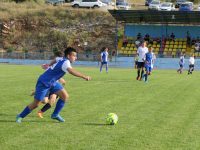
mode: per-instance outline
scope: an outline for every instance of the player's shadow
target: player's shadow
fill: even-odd
[[[110,126],[108,124],[98,123],[83,123],[83,125],[94,126]]]

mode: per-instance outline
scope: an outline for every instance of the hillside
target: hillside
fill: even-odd
[[[115,35],[115,21],[110,14],[106,11],[97,10],[89,9],[74,9],[68,6],[58,6],[54,7],[49,5],[32,3],[23,3],[19,4],[13,3],[0,3],[0,13],[1,21],[3,24],[3,29],[1,41],[3,49],[9,52],[14,51],[26,51],[24,52],[33,51],[52,51],[56,49],[62,49],[67,46],[71,45],[77,47],[81,51],[88,49],[92,51],[99,51],[103,46],[107,46],[111,49],[114,49]]]

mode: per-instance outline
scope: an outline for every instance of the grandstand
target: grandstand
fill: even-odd
[[[124,23],[124,34],[123,38],[117,39],[118,43],[117,47],[118,55],[129,56],[134,56],[137,51],[137,41],[144,40],[145,35],[148,34],[150,37],[148,41],[148,45],[150,45],[154,48],[154,52],[161,57],[176,57],[180,56],[181,52],[183,52],[187,55],[194,52],[196,57],[200,57],[200,52],[195,50],[195,41],[198,41],[200,30],[200,19],[199,21],[200,14],[197,12],[185,12],[173,11],[167,12],[163,11],[129,10],[108,10],[111,14],[117,21],[117,23],[122,22]],[[169,36],[174,33],[175,37],[173,39]],[[138,38],[138,34],[142,34],[140,38]]]

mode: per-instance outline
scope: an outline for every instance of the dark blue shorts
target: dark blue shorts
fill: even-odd
[[[107,62],[101,62],[102,65],[107,64],[109,63]]]
[[[63,89],[62,85],[58,82],[55,83],[55,85],[53,85],[50,87],[45,86],[41,81],[38,81],[36,85],[35,92],[35,94],[34,98],[40,101],[44,100],[44,97],[49,97],[49,95],[53,94]]]
[[[145,68],[147,72],[151,72],[152,70],[152,69],[151,65],[145,65]]]

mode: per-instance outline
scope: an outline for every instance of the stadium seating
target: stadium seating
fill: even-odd
[[[147,46],[152,46],[153,48],[154,53],[157,54],[161,55],[165,57],[179,57],[182,52],[183,54],[183,52],[187,54],[187,53],[189,54],[195,52],[195,50],[194,43],[192,46],[188,45],[187,44],[187,39],[185,38],[177,38],[174,40],[173,41],[169,39],[164,39],[163,41],[159,42],[158,42],[156,38],[154,40],[153,37]],[[119,40],[118,47],[118,54],[124,55],[127,56],[132,56],[136,55],[137,51],[137,48],[135,44],[136,38],[137,37],[128,37],[128,43],[124,46],[122,45],[123,41],[121,40]],[[199,53],[195,53],[195,56],[198,57],[200,56],[200,51]]]

